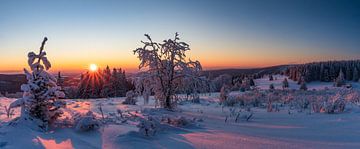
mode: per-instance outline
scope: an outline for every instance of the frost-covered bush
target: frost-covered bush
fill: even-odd
[[[28,53],[28,64],[30,67],[31,71],[24,69],[25,74],[27,79],[27,84],[22,84],[21,89],[23,92],[23,97],[11,103],[10,108],[18,107],[21,106],[21,113],[20,120],[28,121],[29,120],[35,122],[39,128],[43,130],[47,130],[50,124],[52,124],[57,118],[61,116],[62,112],[60,108],[65,107],[65,102],[59,100],[57,99],[62,98],[65,96],[60,87],[57,86],[57,79],[46,71],[52,67],[46,56],[46,52],[43,51],[47,38],[45,37],[40,48],[39,54],[36,54],[33,52]]]
[[[93,114],[94,113],[90,111],[83,115],[79,114],[74,116],[75,128],[76,131],[91,131],[99,128],[100,126],[100,122],[95,118],[97,117]]]
[[[159,121],[150,116],[147,118],[141,119],[139,124],[137,126],[139,129],[139,133],[145,136],[154,136],[157,132],[159,128],[160,124]]]
[[[131,90],[132,91],[129,91],[126,93],[126,97],[124,102],[123,103],[123,104],[136,105],[136,103],[137,101],[135,92]]]

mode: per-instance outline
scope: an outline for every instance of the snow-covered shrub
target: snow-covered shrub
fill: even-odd
[[[348,92],[345,96],[345,100],[348,102],[358,105],[360,105],[360,91],[356,90],[352,90]]]
[[[269,94],[268,92],[267,101],[267,112],[273,112],[273,104],[274,102],[279,100],[280,98],[278,93],[276,92],[270,92]]]
[[[334,95],[336,96],[331,96],[333,97],[326,102],[324,102],[323,110],[324,112],[329,114],[338,113],[344,112],[345,108],[345,101],[343,97],[339,94]]]
[[[20,120],[30,120],[36,123],[38,127],[44,130],[47,130],[50,124],[54,122],[57,118],[61,116],[62,112],[60,108],[65,107],[65,102],[57,100],[65,96],[60,87],[57,86],[57,81],[55,77],[47,72],[46,70],[50,69],[51,65],[46,56],[46,52],[43,51],[44,46],[48,38],[45,37],[40,48],[39,54],[36,54],[33,52],[28,53],[28,63],[30,67],[31,71],[30,73],[27,69],[24,69],[25,74],[27,79],[27,84],[23,84],[20,89],[24,92],[22,98],[17,100],[12,103],[9,108],[12,108],[21,106],[21,113]]]
[[[136,105],[136,103],[137,101],[135,92],[132,90],[130,92],[129,90],[126,94],[126,97],[124,102],[123,103],[123,104]]]
[[[223,86],[220,91],[220,104],[221,104],[227,101],[229,95],[231,91],[231,86],[226,84],[224,85]]]
[[[139,129],[139,133],[145,136],[154,136],[157,132],[159,128],[160,124],[158,121],[150,116],[147,118],[141,119],[139,124],[137,126]]]
[[[193,121],[182,116],[178,116],[180,117],[163,117],[161,121],[161,122],[174,126],[179,127],[183,127],[193,123]]]
[[[96,129],[100,127],[100,123],[96,118],[96,116],[92,113],[94,112],[89,111],[84,115],[79,114],[75,116],[74,117],[75,130],[80,131],[91,131]]]

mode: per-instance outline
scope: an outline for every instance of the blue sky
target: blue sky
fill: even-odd
[[[200,60],[206,68],[251,67],[258,67],[290,63],[301,63],[311,61],[342,59],[360,59],[360,1],[308,0],[304,1],[290,0],[244,0],[230,0],[224,1],[198,0],[168,1],[164,0],[152,1],[141,0],[133,1],[67,0],[57,1],[25,0],[21,1],[15,0],[1,0],[0,5],[0,57],[1,61],[0,70],[4,71],[13,70],[19,70],[26,65],[26,54],[31,50],[37,50],[43,37],[48,35],[49,41],[47,47],[49,56],[54,65],[55,70],[77,70],[85,68],[91,63],[96,63],[101,66],[107,65],[135,69],[138,62],[132,51],[141,45],[140,40],[144,40],[143,34],[148,33],[156,40],[161,41],[166,38],[171,38],[175,32],[179,32],[182,39],[190,44],[192,50],[189,54],[190,58]]]

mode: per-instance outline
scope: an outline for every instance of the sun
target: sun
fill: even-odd
[[[89,70],[93,72],[97,71],[98,68],[96,64],[90,64],[89,66]]]

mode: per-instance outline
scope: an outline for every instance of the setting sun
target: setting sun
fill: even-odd
[[[89,69],[89,70],[95,72],[93,71],[97,71],[98,68],[96,64],[90,64]]]

